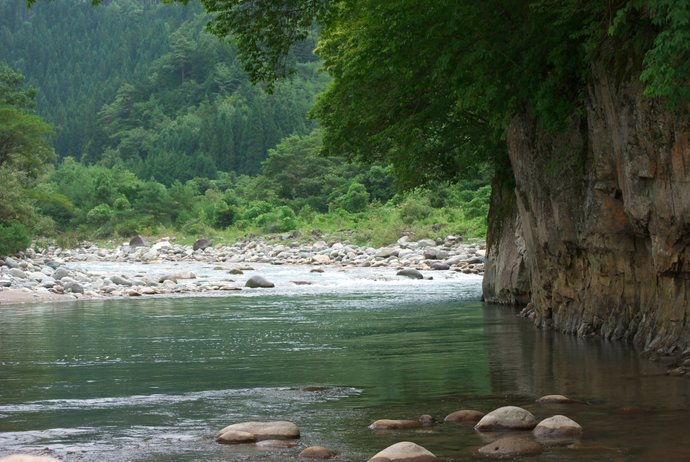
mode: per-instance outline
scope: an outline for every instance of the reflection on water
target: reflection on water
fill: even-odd
[[[541,419],[561,412],[581,423],[587,432],[577,448],[555,445],[533,460],[690,460],[687,441],[690,418],[690,380],[666,377],[659,365],[642,360],[626,345],[586,340],[537,330],[509,309],[480,305],[477,278],[400,282],[363,273],[365,284],[312,287],[308,293],[290,291],[254,292],[249,296],[108,301],[1,308],[0,315],[0,455],[18,451],[50,454],[67,461],[193,461],[297,460],[299,449],[314,444],[329,446],[340,452],[337,461],[362,461],[396,441],[413,440],[439,455],[458,460],[480,460],[474,453],[485,441],[469,427],[441,423],[444,416],[462,407],[487,411],[506,404],[523,405]],[[273,419],[293,420],[304,434],[297,449],[280,452],[259,450],[252,446],[222,446],[213,442],[213,433],[230,422]],[[441,422],[432,428],[402,432],[374,433],[366,426],[380,418],[415,418],[428,412]],[[540,406],[533,402],[538,396],[559,392],[580,401],[570,406]],[[309,392],[301,387],[311,385],[324,387]]]

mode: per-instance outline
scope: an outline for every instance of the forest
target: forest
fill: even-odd
[[[0,182],[0,255],[26,248],[32,239],[69,246],[84,240],[127,238],[133,234],[155,235],[174,234],[188,240],[203,235],[231,238],[248,234],[330,232],[345,232],[358,242],[386,243],[408,233],[424,237],[451,233],[479,237],[485,235],[492,167],[485,159],[464,167],[464,175],[425,175],[429,168],[361,152],[357,133],[342,138],[353,144],[346,149],[325,149],[336,134],[323,109],[334,81],[325,49],[332,38],[310,22],[307,33],[295,40],[281,62],[287,71],[282,78],[255,86],[240,47],[233,41],[219,39],[204,28],[212,17],[196,2],[185,5],[133,0],[115,0],[95,6],[74,0],[39,2],[29,8],[24,0],[0,0]],[[411,131],[415,138],[430,141],[427,147],[416,146],[422,161],[425,149],[441,150],[427,134]],[[397,95],[376,89],[380,96],[374,105],[388,106]]]

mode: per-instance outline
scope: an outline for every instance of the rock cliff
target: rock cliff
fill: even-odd
[[[510,124],[507,137],[510,160],[514,176],[514,189],[495,187],[490,222],[501,224],[490,232],[483,296],[487,302],[524,305],[529,301],[535,310],[535,324],[583,336],[596,335],[612,339],[630,339],[648,349],[679,352],[690,347],[690,131],[690,118],[668,111],[661,101],[645,98],[638,82],[616,83],[601,69],[595,69],[589,91],[586,113],[564,133],[553,135],[542,130],[533,116],[527,112],[515,117]]]

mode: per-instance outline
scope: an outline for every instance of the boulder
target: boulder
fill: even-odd
[[[302,458],[315,459],[328,459],[333,457],[337,455],[337,452],[325,447],[319,446],[313,446],[305,448],[302,452],[299,453],[298,457]]]
[[[312,262],[318,264],[327,264],[331,263],[331,258],[327,255],[318,254],[313,256],[312,257]]]
[[[143,247],[148,246],[148,242],[141,236],[140,235],[136,235],[130,239],[129,246],[132,247]]]
[[[422,426],[427,427],[432,426],[436,423],[436,419],[433,416],[426,414],[420,416],[419,421],[420,422]]]
[[[394,256],[398,256],[398,251],[395,249],[385,247],[387,248],[382,248],[378,250],[375,254],[375,257],[380,258],[388,258]]]
[[[11,287],[13,281],[5,279],[1,279],[0,282],[0,287]]]
[[[213,241],[207,238],[198,238],[193,245],[193,249],[194,251],[199,250],[203,250],[213,245]]]
[[[423,279],[423,276],[418,270],[414,269],[404,269],[399,271],[395,274],[398,276],[402,276],[414,279]]]
[[[537,403],[544,404],[560,404],[573,403],[574,401],[562,395],[545,395],[536,400]]]
[[[234,268],[230,270],[229,269],[228,274],[237,275],[241,275],[245,273],[240,269],[238,268]]]
[[[450,266],[448,264],[440,262],[435,262],[431,264],[431,269],[436,270],[446,270],[450,269]]]
[[[583,433],[583,429],[578,423],[567,417],[562,415],[556,415],[540,421],[532,432],[538,438],[544,438],[567,439],[580,437]]]
[[[456,423],[475,423],[481,420],[485,415],[484,413],[476,410],[458,410],[446,416],[444,419],[445,422]]]
[[[513,406],[504,406],[488,413],[474,426],[475,430],[480,431],[524,430],[532,430],[537,424],[535,417],[528,411],[519,407]]]
[[[250,422],[236,423],[223,428],[216,436],[216,441],[220,443],[226,443],[249,442],[265,440],[278,440],[295,439],[300,437],[300,432],[298,428],[294,423],[286,421],[276,421],[260,422],[252,421]],[[247,441],[237,441],[244,438]]]
[[[75,282],[69,282],[63,285],[65,291],[76,293],[84,294],[84,289],[79,283]]]
[[[437,462],[439,459],[432,453],[423,447],[411,442],[404,441],[396,443],[384,449],[372,457],[368,462]]]
[[[271,288],[275,287],[274,283],[267,280],[263,277],[259,275],[255,275],[250,278],[246,281],[245,286],[251,288]]]
[[[422,425],[419,421],[413,420],[403,420],[385,419],[381,419],[372,423],[368,428],[372,430],[378,430],[411,429],[418,428]]]
[[[523,437],[513,436],[507,436],[498,439],[495,441],[480,448],[477,452],[481,455],[497,458],[511,458],[520,456],[533,455],[539,454],[543,451],[543,447],[538,443]]]
[[[16,268],[20,265],[19,264],[17,261],[10,257],[5,257],[4,261],[5,265],[9,267],[10,268]]]
[[[23,271],[18,268],[11,268],[9,272],[10,276],[20,279],[27,279],[28,275]]]
[[[118,275],[114,275],[110,277],[110,279],[113,283],[117,285],[128,286],[132,286],[132,282],[128,280],[122,276]]]
[[[70,272],[68,269],[63,266],[61,266],[56,269],[55,270],[52,276],[54,279],[59,280],[67,276],[69,276]]]

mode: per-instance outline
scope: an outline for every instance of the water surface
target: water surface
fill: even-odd
[[[663,367],[640,359],[629,346],[538,331],[509,309],[481,305],[479,277],[437,272],[432,281],[401,280],[385,269],[334,270],[315,275],[305,267],[258,267],[276,283],[276,289],[244,291],[212,297],[135,299],[1,307],[0,312],[0,455],[19,451],[53,455],[66,461],[193,461],[297,460],[299,449],[318,443],[341,452],[336,460],[361,462],[395,441],[413,440],[436,454],[456,460],[478,460],[474,451],[486,442],[470,428],[441,423],[445,415],[462,408],[489,410],[508,404],[525,406],[539,418],[565,413],[585,427],[585,437],[574,445],[553,445],[533,460],[690,460],[690,380],[665,376]],[[265,452],[251,445],[227,446],[214,443],[213,433],[227,424],[248,420],[291,420],[298,424],[303,435],[297,448],[282,452]],[[441,421],[436,427],[376,434],[366,427],[378,418],[413,418],[429,413]],[[566,406],[539,406],[533,400],[550,392],[566,394],[580,403]],[[158,268],[127,267],[122,272],[163,271]],[[294,279],[307,280],[313,285],[291,285]],[[303,389],[305,385],[323,387],[311,392]]]

